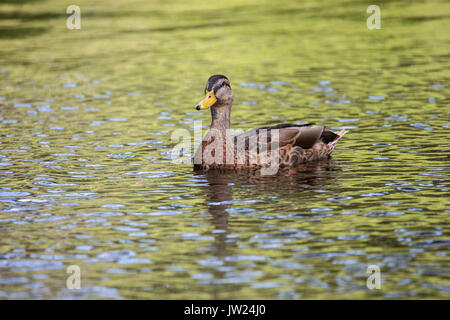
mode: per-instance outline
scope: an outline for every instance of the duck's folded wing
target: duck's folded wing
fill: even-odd
[[[321,137],[322,134],[325,128],[324,126],[315,126],[311,127],[305,127],[299,128],[300,133],[296,139],[294,143],[294,145],[299,146],[305,149],[311,148]]]
[[[310,148],[319,140],[325,127],[323,126],[312,126],[312,127],[303,125],[295,126],[284,125],[280,125],[269,127],[256,128],[234,137],[235,144],[239,141],[245,141],[245,149],[249,149],[249,141],[259,141],[257,136],[262,137],[265,131],[267,135],[267,143],[271,143],[273,138],[276,136],[274,130],[278,130],[279,148],[288,145],[299,146],[305,149]]]

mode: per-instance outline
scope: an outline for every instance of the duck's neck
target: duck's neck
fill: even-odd
[[[219,132],[225,133],[226,130],[230,128],[230,117],[232,100],[228,104],[224,104],[212,107],[211,109],[212,121],[211,125],[211,129],[215,129],[221,131]]]

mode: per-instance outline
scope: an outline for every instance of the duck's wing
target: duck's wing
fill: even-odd
[[[248,141],[251,141],[252,136],[256,136],[252,139],[257,139],[256,135],[262,135],[265,129],[267,136],[267,143],[271,143],[274,134],[273,130],[278,130],[279,142],[279,148],[288,145],[299,146],[305,149],[311,148],[319,139],[326,143],[331,142],[337,138],[336,134],[328,130],[326,130],[324,126],[312,126],[309,124],[304,125],[284,124],[279,124],[279,125],[256,128],[234,137],[234,141],[236,144],[240,140],[245,142],[245,148],[248,149],[249,147]]]

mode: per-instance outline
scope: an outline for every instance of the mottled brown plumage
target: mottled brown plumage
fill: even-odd
[[[279,168],[294,168],[305,162],[329,158],[339,139],[348,131],[344,130],[335,133],[322,126],[286,124],[256,128],[234,137],[229,135],[230,121],[230,115],[233,97],[229,81],[225,76],[216,75],[209,78],[205,89],[206,97],[197,107],[198,110],[211,107],[212,121],[211,126],[197,150],[194,159],[194,168],[198,170],[207,170],[214,169],[229,170],[254,169],[270,167],[276,163]]]

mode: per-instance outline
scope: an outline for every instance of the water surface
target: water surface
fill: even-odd
[[[57,0],[41,1],[0,2],[0,299],[108,298],[117,299],[271,299],[448,298],[450,290],[449,231],[449,47],[449,4],[443,0],[418,3],[399,1],[382,3],[382,30],[367,30],[367,3],[339,1],[310,2],[226,1],[205,6],[204,0],[161,3],[154,1],[78,1],[82,14],[82,30],[67,30],[65,7]],[[283,122],[313,122],[337,130],[344,128],[351,130],[337,147],[332,160],[306,165],[295,174],[266,177],[238,174],[194,173],[190,164],[172,164],[170,151],[179,142],[170,140],[175,129],[186,129],[193,134],[194,121],[202,121],[205,130],[210,121],[210,113],[194,111],[195,104],[201,99],[206,79],[217,72],[229,76],[235,97],[232,113],[232,128],[241,130]],[[66,289],[67,266],[79,265],[82,272],[81,290]],[[368,265],[380,266],[382,277],[381,290],[367,290]]]

